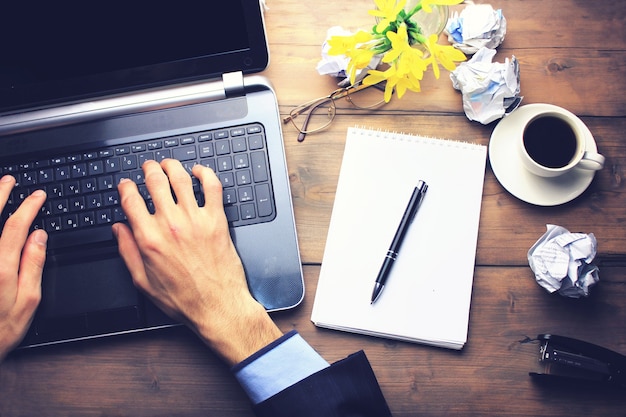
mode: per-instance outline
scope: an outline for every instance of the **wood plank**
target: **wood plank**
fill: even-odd
[[[580,116],[626,116],[626,106],[622,93],[626,88],[626,81],[622,75],[626,70],[626,51],[599,51],[585,48],[515,49],[502,48],[495,57],[495,62],[502,62],[514,55],[520,63],[521,93],[524,97],[524,103],[550,103],[564,107]],[[286,115],[294,107],[309,100],[329,94],[337,88],[335,77],[318,75],[315,68],[320,58],[319,47],[285,47],[273,54],[270,66],[263,74],[268,77],[275,87],[282,113]],[[409,92],[400,100],[395,99],[381,110],[403,110],[409,112],[442,112],[463,114],[461,93],[454,89],[448,73],[445,69],[438,81],[428,72],[422,83],[422,91],[418,93]]]
[[[501,9],[507,21],[507,36],[503,45],[507,48],[544,48],[568,46],[608,50],[624,50],[626,11],[626,4],[620,1],[608,0],[582,1],[558,0],[527,0],[521,1],[494,0],[474,2],[491,4],[494,9]],[[266,14],[267,27],[271,28],[269,40],[272,44],[306,46],[320,46],[324,39],[327,29],[333,26],[342,26],[350,30],[362,29],[367,31],[374,23],[374,19],[366,13],[375,3],[371,0],[351,0],[347,2],[294,2],[290,0],[266,0],[269,8]],[[453,12],[462,10],[465,6],[460,5],[451,7]],[[601,25],[590,23],[600,21]]]

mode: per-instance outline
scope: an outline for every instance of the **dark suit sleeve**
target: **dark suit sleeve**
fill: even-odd
[[[360,351],[314,374],[253,407],[257,417],[389,417],[391,414],[384,398],[372,369],[363,351]]]

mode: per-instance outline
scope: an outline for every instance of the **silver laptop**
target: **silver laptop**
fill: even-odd
[[[160,4],[143,0],[123,6],[105,2],[86,6],[80,2],[14,2],[2,6],[4,18],[0,34],[5,41],[0,59],[0,171],[16,176],[17,184],[1,217],[2,225],[28,194],[39,188],[45,189],[49,198],[32,227],[48,230],[49,244],[42,286],[42,301],[23,346],[37,346],[176,325],[137,291],[117,251],[110,224],[125,220],[115,185],[123,177],[136,180],[150,210],[153,206],[143,183],[141,164],[148,159],[177,158],[189,171],[196,163],[214,168],[224,187],[224,207],[234,241],[245,268],[251,294],[270,311],[293,308],[303,299],[304,289],[277,102],[269,82],[257,73],[266,67],[269,59],[260,0],[234,0],[220,4],[219,11],[195,0]],[[195,183],[199,205],[204,201],[199,187]]]

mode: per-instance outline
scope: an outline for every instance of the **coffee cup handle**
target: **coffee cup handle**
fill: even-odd
[[[596,152],[586,151],[578,165],[579,168],[590,170],[601,170],[604,166],[605,160],[604,156]]]

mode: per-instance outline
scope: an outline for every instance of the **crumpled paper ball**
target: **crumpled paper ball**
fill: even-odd
[[[469,55],[476,53],[478,50],[484,47],[491,49],[497,48],[504,40],[506,33],[506,20],[502,13],[501,9],[495,10],[488,4],[469,4],[460,13],[456,12],[453,15],[448,21],[446,28],[449,42],[456,48]]]
[[[320,75],[328,75],[342,79],[338,85],[344,87],[350,85],[349,75],[347,71],[349,60],[345,55],[334,55],[332,56],[327,53],[330,48],[327,41],[333,36],[349,36],[355,34],[339,26],[334,26],[328,29],[326,39],[322,46],[321,59],[317,64],[316,69]],[[375,69],[380,63],[382,57],[375,55],[366,68],[357,71],[355,79],[355,83],[365,77],[370,69]]]
[[[571,233],[563,227],[554,225],[547,225],[547,231],[530,249],[528,253],[529,264],[535,275],[537,283],[551,293],[556,292],[563,296],[573,298],[587,297],[590,292],[590,288],[599,282],[599,269],[592,262],[597,252],[597,242],[594,234]]]
[[[520,76],[518,60],[513,55],[511,59],[506,59],[505,63],[491,62],[496,53],[494,49],[482,48],[470,60],[461,63],[449,74],[454,88],[461,91],[464,111],[469,120],[477,121],[483,124],[488,124],[503,117],[517,108],[524,97],[520,96]]]

